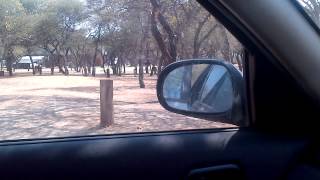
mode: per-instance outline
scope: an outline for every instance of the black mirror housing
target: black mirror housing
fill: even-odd
[[[185,60],[176,62],[166,67],[159,75],[157,83],[157,94],[160,104],[167,110],[176,113],[198,118],[232,124],[239,126],[247,126],[247,118],[246,103],[243,78],[241,73],[233,65],[220,60],[210,59],[193,59],[191,60]]]

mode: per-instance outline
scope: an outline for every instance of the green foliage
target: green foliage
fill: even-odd
[[[108,59],[113,59],[117,57],[123,57],[124,63],[137,64],[138,57],[145,57],[153,64],[157,64],[161,57],[158,45],[151,32],[151,23],[150,19],[151,15],[152,7],[149,0],[86,0],[40,0],[0,0],[0,54],[7,56],[12,49],[16,57],[22,54],[31,53],[35,51],[35,49],[42,48],[51,53],[57,53],[64,54],[69,51],[73,53],[77,52],[77,57],[84,56],[90,57],[95,51],[103,52],[108,55]],[[235,39],[222,28],[213,28],[219,23],[204,10],[196,1],[184,0],[164,0],[160,2],[160,11],[172,30],[176,39],[176,50],[179,58],[191,58],[194,50],[202,57],[221,56],[225,51],[225,47],[229,46],[239,52],[242,47]],[[165,43],[168,46],[170,38],[165,29],[158,23],[158,28]]]
[[[20,0],[21,4],[22,5],[24,9],[27,14],[35,14],[40,13],[43,8],[44,8],[46,4],[46,0]]]
[[[0,30],[2,34],[0,35],[9,35],[10,33],[14,33],[18,31],[18,28],[21,23],[22,18],[25,14],[22,4],[17,0],[0,0]]]

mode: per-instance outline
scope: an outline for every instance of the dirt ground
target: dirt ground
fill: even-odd
[[[53,76],[47,75],[40,76],[24,75],[19,75],[19,71],[17,76],[10,78],[0,78],[0,140],[40,138],[103,134],[160,131],[228,127],[231,125],[192,118],[169,112],[162,108],[157,99],[155,87],[156,85],[156,77],[145,76],[146,89],[139,88],[137,77],[130,75],[119,77],[113,77],[114,89],[114,125],[106,128],[100,128],[100,122],[99,81],[105,77],[85,77],[73,74],[69,76],[57,75]]]

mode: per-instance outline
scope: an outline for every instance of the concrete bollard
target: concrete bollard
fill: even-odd
[[[113,80],[100,80],[100,107],[101,115],[100,126],[102,127],[106,127],[111,125],[114,123],[113,96]]]

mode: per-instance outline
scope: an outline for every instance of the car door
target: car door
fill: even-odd
[[[318,152],[313,140],[314,136],[309,130],[315,121],[308,121],[309,124],[297,129],[299,122],[297,118],[309,118],[315,115],[319,115],[317,103],[312,100],[307,90],[303,89],[300,83],[304,78],[298,79],[286,68],[291,59],[284,56],[285,61],[280,57],[274,55],[271,47],[264,43],[270,38],[262,32],[254,29],[263,29],[267,25],[252,27],[250,23],[259,21],[280,8],[272,9],[276,5],[287,7],[286,11],[297,16],[301,16],[296,4],[286,1],[258,1],[266,6],[261,7],[258,2],[252,3],[233,0],[209,1],[199,1],[207,10],[218,18],[246,47],[243,78],[245,89],[246,107],[241,107],[249,113],[243,120],[247,120],[248,127],[238,127],[222,129],[189,130],[179,131],[105,135],[29,140],[13,140],[0,143],[0,175],[2,179],[276,179],[301,177],[312,170],[308,177],[316,178],[318,171],[314,167],[310,168],[309,160],[316,159]],[[296,114],[288,115],[288,111],[299,110]],[[245,16],[249,11],[254,18]],[[293,99],[299,100],[299,105],[294,103]],[[289,116],[291,120],[284,120]],[[279,24],[271,24],[281,26],[286,26]],[[305,29],[311,28],[305,25]],[[298,50],[291,46],[292,50]]]

